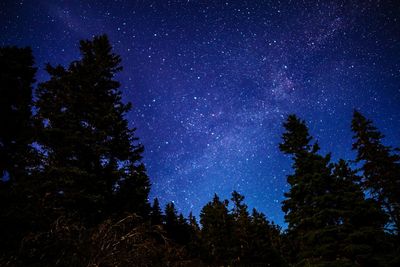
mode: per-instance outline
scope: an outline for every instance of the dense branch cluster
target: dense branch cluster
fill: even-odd
[[[33,89],[35,78],[34,60],[30,48],[0,47],[0,176],[0,266],[282,266],[400,266],[399,248],[400,198],[400,156],[397,150],[383,144],[383,136],[373,124],[358,111],[354,112],[351,128],[354,133],[353,148],[357,155],[355,161],[343,160],[332,162],[330,154],[321,155],[318,143],[314,142],[304,121],[291,114],[284,123],[285,130],[279,149],[293,159],[293,173],[286,178],[290,187],[282,204],[288,228],[284,231],[255,209],[250,211],[244,201],[244,196],[234,190],[230,200],[221,200],[217,195],[201,209],[199,224],[191,213],[187,218],[177,212],[173,202],[168,203],[163,211],[157,198],[150,204],[148,198],[150,183],[141,159],[143,147],[135,136],[135,129],[129,129],[126,114],[131,108],[131,103],[123,103],[119,82],[113,78],[122,69],[120,56],[114,54],[106,36],[100,36],[80,43],[81,58],[67,67],[47,65],[46,70],[50,78]]]

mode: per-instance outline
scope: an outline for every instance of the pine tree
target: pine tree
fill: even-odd
[[[178,217],[178,224],[177,235],[176,239],[178,243],[187,247],[191,241],[192,233],[191,225],[189,224],[188,220],[184,217],[182,213],[180,213]]]
[[[367,119],[358,111],[354,111],[352,123],[352,130],[354,133],[354,138],[353,149],[357,151],[357,156],[356,161],[362,163],[363,183],[364,188],[368,190],[379,203],[389,216],[391,225],[395,233],[399,236],[400,222],[400,155],[396,153],[392,148],[381,144],[384,137],[374,125],[372,121]]]
[[[288,230],[292,238],[297,241],[298,260],[311,261],[319,257],[331,258],[335,255],[329,255],[329,241],[324,236],[328,234],[332,224],[329,212],[329,198],[331,198],[330,189],[332,186],[331,169],[329,165],[330,155],[324,157],[317,154],[319,148],[317,144],[311,146],[309,143],[312,139],[309,134],[305,123],[294,115],[290,115],[284,125],[286,131],[283,135],[283,141],[279,146],[282,152],[293,155],[295,173],[288,176],[288,182],[291,187],[289,192],[285,193],[286,200],[283,201],[282,209],[286,213],[285,219],[288,223]]]
[[[166,206],[164,211],[165,215],[165,229],[168,235],[172,240],[176,241],[178,233],[178,215],[173,202],[169,202]]]
[[[196,218],[192,213],[191,211],[189,214],[188,221],[189,221],[189,225],[197,232],[200,231],[200,228]]]
[[[233,207],[232,213],[234,224],[234,232],[232,233],[234,249],[235,261],[239,263],[249,264],[252,260],[251,257],[251,253],[249,244],[250,238],[250,217],[247,209],[247,205],[243,202],[245,197],[236,191],[233,191],[231,200],[234,206]]]
[[[29,174],[32,161],[32,149],[30,145],[33,141],[33,129],[31,109],[32,107],[32,86],[35,81],[34,77],[37,69],[33,67],[34,63],[31,48],[0,47],[0,80],[1,84],[0,91],[0,122],[2,126],[0,129],[0,183],[11,180],[12,184],[16,179]]]
[[[43,186],[41,190],[45,204],[54,210],[71,214],[76,214],[90,222],[95,222],[111,213],[122,215],[125,212],[147,213],[148,209],[147,197],[149,190],[149,182],[144,167],[140,162],[143,146],[135,144],[137,139],[134,135],[134,129],[129,129],[125,115],[131,108],[131,103],[125,104],[121,101],[120,83],[114,80],[114,76],[122,69],[120,57],[111,51],[111,47],[106,36],[99,36],[90,41],[80,41],[81,59],[71,63],[67,70],[62,66],[53,67],[48,65],[46,69],[50,76],[50,80],[39,85],[37,92],[38,99],[36,105],[38,109],[37,117],[42,123],[40,141],[46,160],[42,176]]]
[[[198,259],[200,258],[201,242],[200,236],[201,234],[201,230],[195,216],[194,217],[191,211],[188,218],[189,232],[189,239],[188,250],[192,258],[196,258]]]
[[[31,48],[0,47],[0,121],[1,125],[0,130],[0,226],[0,260],[2,254],[14,253],[19,248],[22,237],[33,228],[34,223],[37,211],[33,206],[35,204],[34,191],[34,185],[32,177],[35,166],[38,162],[32,146],[31,145],[34,141],[34,131],[31,111],[32,105],[32,85],[35,81],[34,77],[37,69],[33,67],[34,63]]]
[[[232,245],[233,219],[228,210],[228,200],[220,201],[219,197],[215,194],[213,200],[205,205],[202,209],[200,215],[200,222],[202,226],[201,236],[203,248],[202,251],[203,259],[208,262],[218,265],[229,264],[234,261],[234,253]]]
[[[301,265],[313,264],[324,266],[350,266],[372,262],[378,251],[377,242],[383,237],[382,224],[384,218],[374,202],[365,199],[361,189],[357,183],[357,178],[342,159],[337,165],[330,164],[330,155],[322,156],[318,154],[318,145],[312,145],[308,144],[312,139],[309,135],[305,123],[292,114],[284,125],[287,130],[284,134],[284,141],[280,146],[282,152],[293,155],[295,173],[288,176],[288,182],[291,186],[290,191],[284,195],[288,198],[283,203],[283,209],[286,214],[285,218],[289,224],[288,230],[290,238],[294,239],[298,257],[297,262]]]
[[[159,203],[158,198],[155,198],[153,202],[153,204],[150,210],[150,221],[152,225],[162,225],[163,223],[163,216]]]
[[[264,266],[284,266],[286,265],[280,253],[281,242],[280,229],[276,227],[268,221],[263,213],[259,212],[253,208],[251,218],[251,223],[248,240],[249,244],[249,250],[251,254],[250,259],[250,263],[257,264]]]
[[[334,205],[333,209],[336,209],[336,219],[338,227],[336,238],[339,241],[336,254],[362,266],[370,265],[379,266],[385,266],[380,263],[384,254],[388,248],[383,229],[387,217],[382,213],[377,202],[372,199],[365,199],[363,191],[358,183],[361,178],[356,175],[356,171],[351,170],[348,164],[345,160],[341,159],[334,167],[333,176],[336,182],[336,187],[332,190],[335,192]]]
[[[178,215],[173,202],[171,202],[166,205],[165,212],[165,229],[167,233],[169,238],[178,244],[182,245],[186,245],[189,243],[190,233],[190,227],[187,221],[181,213]]]

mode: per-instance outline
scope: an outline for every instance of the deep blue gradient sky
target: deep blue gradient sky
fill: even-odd
[[[283,214],[280,207],[284,192],[288,189],[285,176],[292,171],[290,159],[280,153],[277,147],[283,130],[281,124],[288,113],[296,113],[307,121],[312,134],[320,143],[323,154],[332,150],[334,161],[341,157],[352,159],[350,123],[352,110],[356,108],[373,120],[386,136],[386,144],[398,146],[400,135],[400,1],[238,1],[149,1],[145,0],[119,1],[21,1],[2,1],[0,5],[0,45],[32,46],[39,70],[38,81],[48,78],[42,69],[45,63],[64,65],[78,58],[78,40],[104,33],[108,34],[116,52],[122,56],[124,71],[119,75],[125,99],[134,103],[134,109],[128,116],[132,127],[137,127],[137,135],[145,147],[144,161],[152,182],[151,198],[158,196],[162,204],[172,200],[186,216],[191,209],[196,214],[215,192],[227,199],[232,189],[243,193],[249,206],[260,210],[277,223],[283,225]]]

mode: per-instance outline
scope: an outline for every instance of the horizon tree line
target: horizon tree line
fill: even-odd
[[[114,53],[106,35],[79,42],[81,58],[70,63],[68,67],[45,65],[50,78],[34,87],[36,70],[31,48],[0,47],[0,120],[3,125],[0,129],[0,265],[5,266],[400,266],[400,260],[400,155],[398,149],[383,145],[383,134],[358,111],[354,111],[351,126],[354,135],[352,148],[356,153],[356,159],[332,162],[330,154],[321,155],[318,142],[313,140],[304,121],[295,115],[289,115],[283,125],[285,130],[278,148],[293,160],[293,173],[286,178],[290,187],[282,204],[288,228],[284,231],[256,209],[249,210],[242,195],[234,190],[231,197],[232,208],[216,194],[201,210],[199,221],[190,213],[188,218],[178,213],[173,202],[168,203],[163,211],[156,197],[151,205],[148,199],[151,184],[144,165],[141,160],[144,149],[135,135],[135,129],[129,128],[126,115],[132,108],[131,103],[123,103],[119,83],[114,76],[122,70],[121,58]],[[351,168],[353,162],[360,168]]]

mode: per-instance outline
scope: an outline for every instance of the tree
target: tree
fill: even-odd
[[[336,182],[334,199],[338,229],[336,237],[339,242],[336,253],[362,266],[371,265],[378,266],[382,266],[383,258],[386,251],[389,247],[385,239],[383,228],[386,220],[386,216],[381,210],[377,202],[372,199],[365,199],[364,194],[358,182],[361,178],[356,175],[356,171],[353,171],[345,160],[341,159],[334,167],[333,172],[333,176]]]
[[[359,111],[354,111],[352,122],[352,129],[354,136],[353,150],[357,150],[356,162],[363,164],[361,168],[363,175],[362,184],[379,203],[389,216],[390,220],[390,225],[399,238],[400,220],[400,155],[395,153],[395,150],[382,144],[382,140],[384,137],[374,125],[372,121],[367,119]]]
[[[121,99],[120,83],[113,79],[117,73],[122,70],[120,57],[113,53],[107,37],[103,35],[90,40],[80,42],[81,59],[71,63],[67,69],[60,66],[54,67],[47,65],[46,69],[50,76],[50,80],[40,84],[37,90],[37,119],[42,122],[42,127],[39,142],[43,149],[46,160],[44,166],[44,170],[41,176],[43,181],[41,191],[45,203],[50,209],[58,211],[57,216],[61,213],[76,214],[90,223],[95,223],[108,214],[121,215],[125,212],[136,212],[140,215],[148,211],[147,197],[150,185],[144,167],[140,162],[143,149],[141,145],[136,144],[137,139],[134,135],[135,129],[128,128],[128,122],[125,118],[126,113],[132,108],[130,103],[124,104]]]
[[[233,219],[228,210],[228,200],[220,201],[219,197],[215,194],[213,200],[205,205],[202,209],[200,215],[200,221],[202,228],[201,236],[203,247],[203,259],[208,262],[219,265],[224,264],[229,264],[233,261],[234,255],[232,244]]]
[[[295,173],[288,176],[288,182],[291,187],[289,192],[285,193],[286,198],[283,202],[282,210],[286,213],[285,219],[288,223],[288,230],[292,238],[296,241],[296,245],[298,253],[298,260],[312,261],[316,258],[331,258],[335,255],[330,255],[326,247],[329,246],[329,241],[323,238],[328,232],[331,225],[331,217],[329,213],[329,202],[328,198],[332,197],[330,191],[332,186],[331,167],[329,166],[330,156],[321,156],[316,153],[319,149],[318,144],[310,145],[311,138],[308,132],[308,129],[304,122],[294,115],[290,115],[284,125],[286,131],[283,135],[283,141],[279,146],[281,151],[285,153],[293,156]],[[321,249],[323,245],[325,251],[317,251],[314,249]]]
[[[1,254],[7,254],[15,251],[19,246],[23,236],[32,229],[36,210],[31,207],[35,204],[34,193],[34,184],[32,181],[32,174],[37,163],[32,144],[34,140],[34,130],[31,111],[32,107],[32,86],[35,81],[34,77],[37,69],[33,67],[34,63],[31,48],[1,47],[0,52],[0,132],[0,236],[1,244],[0,246]]]
[[[311,147],[309,142],[313,139],[309,134],[308,129],[304,121],[300,120],[295,114],[290,114],[283,125],[286,131],[282,136],[282,143],[279,144],[279,149],[284,153],[293,155],[293,157],[297,157],[309,151]]]
[[[32,86],[35,81],[34,77],[36,72],[32,52],[30,48],[0,47],[0,80],[1,84],[0,91],[0,122],[2,126],[0,130],[0,182],[12,180],[11,183],[15,183],[17,179],[28,174],[32,163],[32,148],[30,145],[33,141],[33,129],[31,109],[32,107]]]
[[[160,207],[159,204],[158,198],[155,198],[153,202],[153,204],[150,210],[150,221],[152,225],[162,225],[163,223],[163,215]]]
[[[189,243],[190,233],[190,227],[186,220],[182,214],[178,214],[176,210],[173,202],[171,202],[166,205],[165,212],[165,229],[170,239],[177,243],[181,245],[186,245]]]
[[[201,248],[201,230],[195,216],[194,217],[191,211],[189,214],[188,220],[189,230],[189,238],[188,251],[193,259],[194,258],[195,258],[199,259],[201,255],[200,256]]]
[[[357,182],[357,178],[342,159],[337,165],[330,164],[330,155],[322,156],[317,153],[319,149],[317,144],[312,145],[308,144],[312,139],[309,135],[305,123],[292,114],[284,124],[286,131],[283,136],[283,142],[280,146],[281,152],[293,155],[295,173],[288,176],[288,182],[291,186],[290,191],[285,194],[286,198],[283,202],[282,210],[286,213],[285,218],[289,224],[288,229],[289,235],[295,242],[297,253],[297,262],[301,265],[310,264],[336,266],[351,266],[368,262],[373,262],[378,251],[377,242],[383,235],[382,222],[384,218],[373,201],[365,200],[363,193]],[[372,222],[366,218],[374,218]]]
[[[234,232],[232,233],[235,257],[235,261],[239,263],[246,263],[248,264],[252,262],[250,248],[249,244],[250,240],[250,217],[247,209],[247,205],[243,202],[245,197],[236,191],[233,191],[231,200],[234,206],[233,207],[232,214],[234,225]]]
[[[192,230],[191,226],[188,221],[183,215],[181,212],[178,217],[178,227],[177,232],[176,239],[178,243],[187,247],[191,241],[192,235]]]
[[[195,216],[194,216],[191,211],[189,214],[188,220],[189,222],[189,224],[193,229],[194,230],[197,232],[200,231],[200,228]]]
[[[168,202],[165,208],[164,214],[165,212],[165,229],[167,233],[170,238],[176,241],[178,233],[178,215],[173,202]]]
[[[280,255],[281,239],[280,229],[275,226],[268,221],[263,213],[259,212],[253,208],[251,218],[251,223],[248,240],[249,244],[249,250],[251,254],[250,259],[250,263],[263,265],[264,266],[286,266],[282,256]]]

